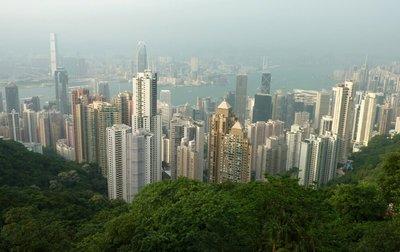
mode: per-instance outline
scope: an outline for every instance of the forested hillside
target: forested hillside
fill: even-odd
[[[79,165],[64,161],[51,154],[41,155],[29,152],[20,144],[8,141],[0,141],[0,211],[1,219],[0,250],[73,251],[103,251],[125,250],[136,251],[179,250],[208,251],[279,251],[400,251],[400,218],[398,214],[400,202],[400,163],[399,138],[391,139],[380,137],[374,139],[368,147],[353,156],[354,171],[344,176],[328,187],[317,190],[300,187],[295,180],[288,177],[268,177],[268,182],[253,182],[245,184],[208,184],[183,179],[158,183],[147,186],[130,205],[117,201],[107,201],[105,194],[105,181],[97,172],[97,166]]]

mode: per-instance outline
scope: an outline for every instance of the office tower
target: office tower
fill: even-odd
[[[145,131],[149,136],[145,139],[149,139],[150,145],[146,153],[146,158],[151,160],[151,164],[146,173],[146,178],[148,182],[155,182],[161,180],[161,126],[161,118],[159,114],[157,114],[157,74],[152,74],[151,70],[146,70],[143,72],[138,72],[137,76],[133,80],[133,106],[132,127],[134,131],[141,129]]]
[[[231,105],[233,111],[235,111],[235,107],[236,95],[235,91],[230,91],[225,95],[224,99]]]
[[[328,132],[331,132],[332,130],[333,120],[332,116],[326,115],[322,117],[320,121],[319,135],[325,135],[327,131]]]
[[[351,135],[351,131],[353,111],[353,100],[354,86],[352,82],[347,82],[340,84],[333,88],[334,96],[333,118],[332,133],[337,136],[339,143],[339,150],[338,159],[341,164],[347,161],[347,157]]]
[[[177,177],[185,177],[190,179],[202,181],[203,176],[202,171],[199,166],[199,154],[196,150],[196,143],[194,140],[190,141],[186,138],[182,138],[180,146],[177,147]]]
[[[99,106],[97,110],[97,135],[98,143],[97,141],[98,151],[98,163],[101,170],[103,176],[106,177],[108,173],[107,158],[107,148],[106,150],[107,142],[107,128],[112,126],[115,124],[121,124],[121,120],[120,113],[116,107],[106,102],[102,102]]]
[[[294,124],[300,125],[301,126],[306,124],[310,122],[310,113],[305,111],[301,111],[299,112],[295,112],[294,120]]]
[[[160,93],[160,101],[169,105],[170,106],[172,105],[171,98],[171,91],[169,90],[161,90]]]
[[[10,138],[14,140],[15,141],[21,141],[20,122],[19,118],[19,114],[16,110],[12,109],[8,116],[8,125],[10,133],[9,134]]]
[[[85,106],[89,104],[89,91],[86,89],[80,88],[72,91],[71,98],[71,108],[73,120],[74,128],[74,133],[75,155],[76,161],[79,163],[85,162],[87,159],[87,145],[86,141],[87,127],[85,111]]]
[[[144,73],[148,68],[147,56],[146,47],[145,43],[143,41],[139,41],[137,47],[137,73]]]
[[[237,75],[236,82],[236,90],[235,109],[235,113],[241,123],[244,124],[244,123],[246,119],[247,96],[247,75]]]
[[[271,73],[262,73],[261,81],[260,92],[262,94],[271,94]]]
[[[356,140],[356,144],[364,146],[367,146],[369,141],[372,136],[372,132],[374,127],[374,123],[376,114],[376,94],[374,93],[367,93],[364,98],[361,102],[360,110],[360,114],[358,120],[357,135]]]
[[[296,105],[295,100],[294,93],[287,93],[285,99],[286,97],[286,109],[284,110],[285,114],[285,118],[284,119],[285,125],[292,125],[294,122],[294,113],[299,110],[296,110]]]
[[[9,83],[5,88],[6,103],[7,113],[12,113],[10,112],[14,109],[16,113],[20,113],[20,108],[19,97],[18,88],[16,84],[14,83]]]
[[[329,93],[322,92],[318,92],[317,94],[315,108],[313,124],[313,127],[316,129],[320,128],[319,127],[321,118],[325,115],[329,115],[330,101],[330,97]]]
[[[210,117],[209,122],[209,129],[210,127],[208,138],[208,171],[209,181],[214,182],[218,182],[222,180],[219,177],[219,172],[221,169],[221,162],[222,158],[220,149],[222,148],[222,142],[226,134],[228,134],[231,128],[234,124],[236,120],[231,107],[228,103],[224,100],[217,108],[216,112]]]
[[[390,130],[393,117],[393,109],[388,102],[381,108],[380,116],[379,127],[379,134],[384,135],[388,134],[389,130]]]
[[[286,119],[286,96],[282,91],[278,90],[272,97],[272,119],[275,120],[285,121]]]
[[[38,96],[34,96],[28,99],[25,99],[23,102],[23,110],[32,110],[36,112],[40,111],[40,98]]]
[[[286,133],[287,154],[286,163],[286,170],[288,171],[294,168],[298,168],[299,166],[300,151],[301,143],[303,139],[303,132],[300,126],[295,124],[291,126],[291,130]]]
[[[69,112],[68,99],[67,91],[68,87],[68,76],[67,71],[63,68],[56,68],[58,69],[54,72],[55,84],[55,94],[57,106],[59,111],[60,111],[64,114],[68,114]]]
[[[58,55],[58,54],[57,35],[54,33],[50,33],[50,72],[51,70],[50,75],[53,76],[54,76],[56,70],[57,70],[59,62]]]
[[[169,140],[170,148],[170,158],[169,156],[170,163],[169,163],[171,174],[171,179],[176,179],[177,177],[177,148],[181,143],[181,141],[184,136],[184,129],[187,122],[186,121],[183,117],[183,116],[179,114],[175,114],[172,119],[170,123],[170,138],[169,136],[170,142]]]
[[[4,112],[3,98],[3,94],[0,90],[0,113],[3,112]]]
[[[250,164],[250,145],[246,135],[239,121],[237,121],[230,130],[230,132],[223,137],[220,148],[219,147],[220,155],[220,164],[217,177],[219,179],[215,182],[233,181],[231,182],[246,182],[250,181],[251,177]]]
[[[39,143],[39,141],[37,131],[38,126],[37,123],[37,113],[32,110],[28,109],[23,111],[23,123],[24,141],[26,142],[35,143]]]
[[[254,101],[255,100],[253,109],[252,122],[254,123],[258,121],[266,121],[270,119],[272,119],[272,98],[270,95],[266,94],[257,94],[256,93]]]
[[[133,103],[132,98],[132,93],[125,91],[126,92],[119,93],[114,99],[114,106],[120,111],[121,115],[121,123],[130,126],[132,125],[132,107]]]
[[[299,167],[299,184],[306,186],[312,186],[314,183],[318,186],[325,184],[335,177],[336,170],[338,161],[337,160],[337,156],[339,149],[337,137],[328,133],[326,135],[317,137],[315,135],[311,135],[309,139],[306,140],[301,143],[301,149]]]
[[[97,83],[97,94],[101,96],[105,101],[109,102],[111,97],[110,92],[109,82],[101,81]]]

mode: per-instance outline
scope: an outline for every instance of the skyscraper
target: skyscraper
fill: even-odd
[[[208,176],[209,181],[214,182],[220,181],[219,175],[219,171],[221,168],[221,161],[222,157],[221,154],[222,142],[226,134],[228,134],[230,130],[234,124],[236,120],[231,107],[228,103],[224,100],[217,108],[216,112],[211,116],[209,120],[209,124],[208,149]]]
[[[373,131],[376,113],[376,105],[377,107],[376,98],[376,94],[374,93],[367,93],[361,102],[360,110],[360,114],[358,120],[357,135],[356,140],[356,144],[364,146],[367,146],[369,141],[372,136],[372,131]]]
[[[272,97],[268,94],[262,94],[258,93],[260,94],[255,94],[254,105],[253,109],[252,122],[254,123],[260,121],[266,121],[270,119],[272,119]]]
[[[261,81],[260,92],[262,94],[271,94],[271,73],[262,73]]]
[[[23,110],[27,109],[32,110],[36,112],[40,111],[41,106],[40,105],[40,98],[38,96],[34,96],[28,99],[25,99],[23,102]]]
[[[172,119],[170,123],[169,144],[170,144],[169,149],[170,153],[169,155],[169,159],[170,163],[169,163],[171,174],[171,179],[176,179],[177,177],[177,147],[181,145],[181,141],[184,136],[184,129],[187,122],[183,117],[183,116],[179,114],[175,114]]]
[[[231,128],[229,133],[224,136],[221,143],[221,147],[219,148],[220,154],[220,163],[217,178],[219,179],[215,182],[233,181],[234,182],[246,182],[250,181],[251,177],[250,164],[250,155],[251,157],[250,149],[250,145],[246,135],[239,121],[237,121]]]
[[[110,94],[110,90],[109,83],[104,81],[101,81],[97,83],[97,94],[101,96],[105,101],[109,102],[111,97]]]
[[[3,98],[3,94],[0,90],[0,113],[3,112],[4,112]]]
[[[87,127],[85,110],[85,106],[89,104],[89,90],[81,88],[72,91],[71,98],[71,108],[73,120],[74,130],[75,157],[75,158],[78,163],[85,162],[87,159],[87,145],[86,141]]]
[[[16,113],[18,113],[19,115],[20,109],[19,94],[17,85],[14,83],[10,83],[5,87],[6,105],[7,109],[7,113],[12,113],[10,112],[14,109]]]
[[[18,112],[16,110],[12,109],[8,117],[8,125],[10,132],[9,134],[11,139],[12,139],[15,141],[21,141],[20,123],[19,116]]]
[[[126,91],[118,94],[114,99],[114,106],[120,111],[121,115],[121,123],[130,126],[132,125],[132,107],[133,103],[132,98],[132,93]]]
[[[287,171],[292,169],[293,168],[298,168],[299,166],[300,150],[303,134],[302,130],[300,126],[295,124],[291,126],[291,130],[286,133],[286,143],[288,148],[287,153],[286,169]]]
[[[129,133],[131,133],[131,129],[128,125],[119,124],[111,127],[107,128],[107,157],[108,167],[109,167],[107,176],[108,192],[109,199],[124,199],[124,181],[123,170],[128,168],[128,160],[127,156],[129,155],[127,145],[129,141]]]
[[[337,165],[338,143],[336,136],[327,133],[326,135],[317,137],[312,134],[310,138],[301,143],[301,150],[299,166],[299,185],[309,186],[314,184],[315,182],[317,186],[325,184],[335,177]]]
[[[104,102],[100,104],[97,113],[97,135],[98,143],[97,141],[98,147],[98,163],[101,169],[102,174],[105,178],[108,173],[107,156],[107,152],[106,148],[107,144],[107,128],[112,126],[115,124],[121,124],[120,113],[116,107],[108,103]]]
[[[37,113],[32,110],[28,109],[23,111],[23,123],[25,142],[35,143],[39,143],[39,141],[37,131],[38,126],[37,123]]]
[[[196,143],[194,140],[190,141],[186,138],[182,138],[181,143],[177,148],[177,177],[186,177],[190,179],[202,181],[203,176],[202,171],[199,166],[199,154],[196,150]]]
[[[64,114],[68,114],[69,112],[68,99],[67,91],[68,87],[68,76],[67,71],[63,68],[56,68],[58,69],[54,72],[55,84],[55,93],[56,101],[58,108],[59,111]]]
[[[244,123],[246,119],[247,97],[247,75],[237,75],[236,82],[236,90],[235,109],[235,113],[241,123],[244,124]]]
[[[145,43],[143,41],[139,41],[137,47],[137,73],[143,73],[148,69],[148,65],[146,47]]]
[[[313,124],[314,128],[317,129],[319,128],[320,121],[323,116],[325,115],[329,115],[330,97],[329,93],[322,92],[318,92],[317,94],[316,101],[314,117]]]
[[[157,74],[153,74],[150,70],[146,70],[143,72],[138,72],[136,76],[133,79],[133,106],[132,127],[134,131],[139,130],[143,130],[152,136],[147,138],[151,141],[150,145],[145,154],[147,159],[152,161],[146,176],[147,181],[154,182],[161,180],[161,118],[159,114],[157,114]]]
[[[53,76],[54,76],[55,72],[57,69],[59,63],[58,54],[57,35],[54,33],[50,33],[50,72],[51,70],[50,75]]]
[[[353,105],[354,83],[345,81],[347,82],[340,84],[333,88],[334,95],[333,118],[332,133],[338,137],[339,145],[339,150],[338,159],[340,163],[346,162],[351,138],[351,130],[353,118]]]
[[[388,102],[381,108],[380,116],[379,127],[379,134],[384,135],[388,133],[391,127],[391,123],[393,119],[393,109]]]

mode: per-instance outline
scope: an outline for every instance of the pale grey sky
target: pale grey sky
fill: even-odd
[[[138,40],[145,40],[155,54],[207,54],[227,52],[265,54],[283,52],[310,52],[324,54],[360,54],[381,55],[398,58],[400,54],[400,1],[396,0],[168,0],[0,0],[0,52],[23,52],[42,53],[48,50],[48,32],[59,33],[60,47],[70,53],[124,53],[134,49]]]

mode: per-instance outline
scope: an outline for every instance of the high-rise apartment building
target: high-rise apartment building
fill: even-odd
[[[153,74],[150,70],[146,70],[143,72],[138,72],[136,76],[133,79],[133,106],[132,127],[134,131],[139,130],[144,130],[147,134],[152,136],[147,137],[150,142],[149,148],[146,151],[146,158],[151,161],[151,165],[147,173],[146,178],[149,182],[161,181],[161,118],[157,111],[157,74]]]
[[[214,182],[222,181],[219,177],[219,172],[221,169],[221,162],[222,158],[221,153],[222,143],[224,138],[229,132],[236,120],[234,114],[230,105],[224,100],[217,108],[214,114],[210,117],[209,122],[208,149],[208,177],[209,181]]]
[[[78,163],[87,161],[88,154],[87,151],[87,139],[86,135],[88,130],[87,131],[86,112],[86,105],[90,103],[89,90],[81,88],[72,91],[71,98],[71,107],[74,129],[75,158]]]
[[[114,106],[120,111],[121,115],[121,123],[130,126],[132,125],[132,114],[133,110],[132,108],[133,104],[132,97],[132,93],[126,91],[118,94],[114,99]]]
[[[9,134],[10,138],[14,140],[15,141],[21,141],[20,121],[19,114],[16,110],[12,109],[10,113],[8,115],[8,125],[10,133]]]
[[[298,125],[295,124],[291,126],[291,130],[286,133],[287,154],[286,163],[286,170],[288,171],[292,169],[293,168],[299,168],[300,151],[303,134],[302,128]]]
[[[357,135],[356,140],[356,144],[364,146],[367,146],[370,139],[371,139],[374,126],[375,119],[377,106],[376,99],[376,94],[374,93],[367,93],[361,102],[360,110],[360,114],[358,120]]]
[[[37,131],[38,126],[37,123],[37,112],[36,112],[32,110],[28,109],[23,111],[23,121],[24,141],[26,142],[35,143],[39,143],[39,141]]]
[[[220,155],[220,163],[217,178],[219,179],[215,182],[233,181],[234,182],[246,182],[250,181],[251,177],[250,158],[251,155],[250,150],[250,145],[247,137],[239,121],[237,121],[230,130],[230,132],[223,137],[220,148],[219,147]]]
[[[347,82],[340,84],[333,88],[334,96],[333,114],[333,118],[332,133],[338,137],[339,145],[339,150],[338,159],[341,164],[347,161],[347,157],[350,145],[353,117],[353,111],[354,107],[353,102],[354,86],[353,82]]]
[[[315,135],[311,135],[310,139],[308,139],[301,143],[301,150],[299,166],[299,185],[310,186],[314,184],[314,183],[318,186],[325,184],[335,177],[337,165],[338,143],[337,137],[328,133],[326,135],[317,137]]]
[[[330,101],[330,94],[325,92],[318,92],[316,98],[315,110],[314,114],[313,127],[316,129],[318,129],[320,124],[320,122],[323,116],[328,115],[329,115]]]

